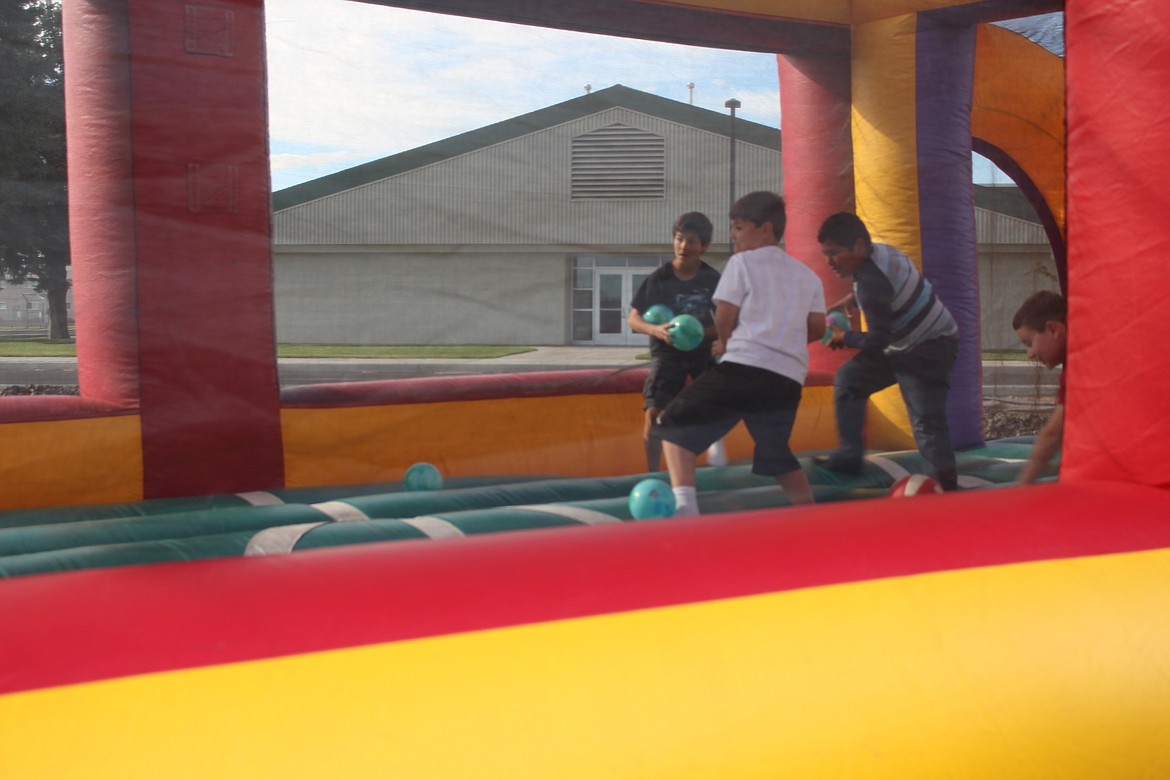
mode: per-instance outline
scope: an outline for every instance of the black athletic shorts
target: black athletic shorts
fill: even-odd
[[[655,356],[651,363],[649,373],[643,387],[644,409],[655,407],[663,409],[681,392],[686,385],[688,377],[694,379],[706,372],[714,365],[713,359],[708,352],[679,352],[675,354],[670,353],[660,356]]]
[[[788,444],[802,392],[801,384],[790,378],[758,367],[723,361],[688,385],[659,415],[657,435],[698,455],[727,433],[742,419],[755,443],[752,472],[764,476],[782,475],[800,469],[800,464],[791,451]]]

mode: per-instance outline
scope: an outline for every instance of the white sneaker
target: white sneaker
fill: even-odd
[[[706,451],[707,464],[711,466],[726,466],[729,461],[723,440],[717,440]]]

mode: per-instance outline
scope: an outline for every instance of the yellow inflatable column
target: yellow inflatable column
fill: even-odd
[[[917,177],[915,68],[916,16],[907,15],[854,26],[853,34],[853,66],[852,71],[854,168],[857,212],[870,228],[874,240],[896,246],[919,263],[921,256]]]
[[[895,245],[919,264],[921,253],[917,179],[915,68],[915,16],[908,15],[856,25],[853,29],[852,114],[856,210],[871,232],[874,241]],[[914,446],[908,418],[900,392],[896,386],[873,396],[867,424],[867,446],[873,449],[900,449]]]

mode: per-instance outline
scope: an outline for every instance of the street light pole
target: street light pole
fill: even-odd
[[[735,202],[736,184],[736,145],[735,122],[735,110],[741,106],[741,102],[733,97],[725,102],[725,107],[730,108],[730,141],[729,164],[729,206]],[[734,246],[732,246],[730,251],[734,252]]]

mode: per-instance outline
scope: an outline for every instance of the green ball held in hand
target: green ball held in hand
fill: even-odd
[[[850,321],[847,315],[840,311],[832,311],[827,314],[825,319],[827,328],[825,333],[820,340],[822,344],[829,344],[833,337],[832,328],[836,328],[849,331],[851,327]]]
[[[654,304],[647,309],[643,316],[645,322],[655,325],[662,325],[667,323],[674,317],[673,313],[669,307],[663,304]]]
[[[699,346],[703,341],[704,329],[702,323],[694,316],[683,314],[672,318],[668,327],[670,331],[672,344],[676,348],[683,351],[690,351]]]

